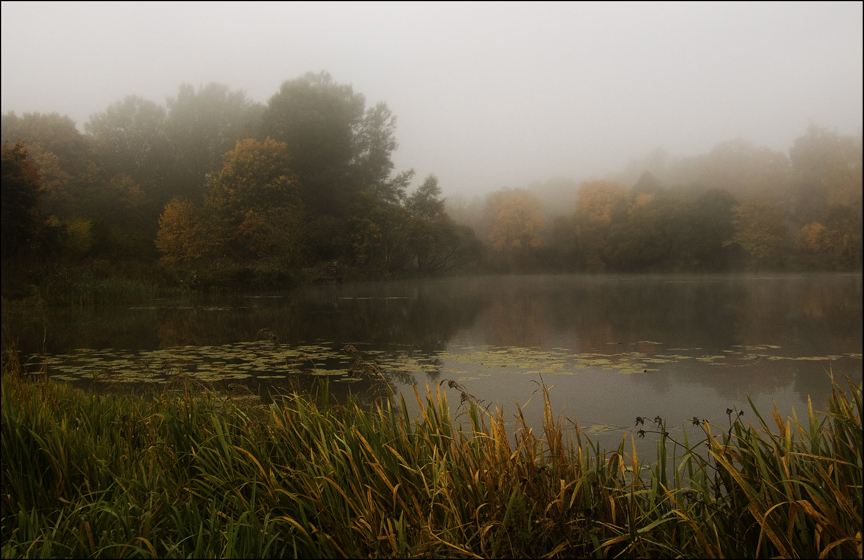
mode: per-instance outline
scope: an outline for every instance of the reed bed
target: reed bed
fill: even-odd
[[[454,423],[444,385],[414,393],[422,408],[418,417],[410,417],[404,401],[383,401],[372,410],[328,404],[326,391],[319,399],[292,394],[269,406],[251,406],[185,384],[181,395],[145,398],[89,394],[57,382],[22,380],[15,362],[8,355],[2,377],[2,557],[581,557],[614,558],[639,557],[862,557],[862,458],[861,387],[850,383],[847,392],[835,383],[824,414],[810,411],[803,424],[794,417],[784,421],[775,409],[767,422],[754,408],[755,424],[745,423],[738,411],[729,411],[729,426],[713,426],[693,418],[695,440],[672,441],[661,418],[646,421],[638,434],[657,438],[658,452],[651,462],[639,457],[629,435],[616,449],[605,453],[570,421],[554,415],[544,386],[545,420],[540,434],[527,427],[520,411],[514,438],[508,437],[501,411],[486,412],[466,394],[457,412],[467,427]]]
[[[39,288],[42,299],[50,305],[66,305],[79,306],[147,301],[166,294],[181,293],[180,289],[167,288],[154,280],[148,279],[130,279],[114,277],[108,277],[100,278],[86,272],[81,272],[64,275],[55,275],[44,279]]]

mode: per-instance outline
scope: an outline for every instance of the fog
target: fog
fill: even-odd
[[[3,3],[2,8],[2,113],[55,112],[71,116],[81,130],[88,117],[128,95],[138,95],[164,105],[184,81],[198,87],[214,81],[245,91],[252,100],[265,104],[283,81],[323,69],[367,98],[367,105],[384,100],[398,118],[398,150],[393,157],[397,170],[414,168],[419,178],[435,172],[445,195],[471,195],[563,176],[577,180],[605,176],[657,148],[679,157],[704,153],[720,142],[737,138],[784,151],[811,123],[858,136],[862,125],[862,3],[687,4],[286,4],[264,3],[97,4]]]

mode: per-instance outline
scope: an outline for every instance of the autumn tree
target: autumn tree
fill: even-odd
[[[212,251],[214,244],[212,234],[208,232],[200,211],[196,205],[189,201],[174,199],[167,205],[159,220],[159,230],[155,241],[157,249],[163,254],[162,259],[165,263],[172,264],[196,261]]]
[[[27,158],[27,150],[23,144],[19,142],[10,147],[7,142],[2,144],[2,193],[2,259],[13,257],[23,249],[30,247],[35,249],[41,223],[39,209],[41,181],[39,173],[34,164]]]
[[[545,241],[541,234],[542,229],[545,225],[545,218],[540,210],[540,201],[536,196],[521,190],[497,191],[488,197],[487,203],[486,218],[489,228],[487,238],[492,248],[499,251],[504,250],[526,251],[543,246]]]
[[[840,270],[860,270],[862,263],[862,225],[861,214],[850,207],[836,204],[826,215],[824,224],[818,221],[810,222],[799,229],[796,236],[796,247],[799,251],[802,262],[812,268]]]
[[[485,240],[494,252],[495,258],[502,265],[512,269],[524,269],[534,264],[536,250],[546,245],[542,232],[547,221],[541,210],[541,203],[537,196],[526,191],[517,189],[496,191],[487,197],[484,211],[483,226]]]
[[[300,246],[302,207],[298,194],[298,182],[291,167],[291,161],[286,144],[267,138],[262,143],[252,138],[237,142],[235,148],[225,155],[221,171],[211,184],[205,203],[206,212],[210,213],[213,225],[213,233],[224,246],[240,257],[276,257],[289,260],[297,256]]]
[[[27,145],[29,157],[42,175],[43,203],[45,212],[56,216],[62,220],[68,220],[78,216],[92,217],[93,204],[105,199],[102,189],[105,185],[105,179],[96,148],[91,138],[81,134],[69,117],[56,114],[25,113],[21,118],[13,113],[0,116],[0,141],[13,144],[20,141]]]

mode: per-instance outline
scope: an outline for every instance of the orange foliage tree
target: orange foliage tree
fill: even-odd
[[[498,251],[509,250],[520,252],[525,252],[532,249],[541,247],[546,243],[541,233],[545,225],[545,218],[542,213],[540,200],[534,195],[522,190],[508,190],[492,193],[487,200],[486,213],[486,220],[489,227],[487,239],[493,249]]]
[[[163,253],[162,260],[169,264],[194,261],[204,256],[213,240],[206,230],[198,208],[192,202],[175,199],[168,204],[159,220],[159,229],[155,242],[158,250]]]

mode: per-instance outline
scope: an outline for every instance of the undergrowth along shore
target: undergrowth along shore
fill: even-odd
[[[849,382],[848,392],[834,383],[825,412],[784,421],[775,409],[767,420],[754,408],[755,426],[745,422],[738,411],[729,411],[729,426],[713,426],[694,417],[692,433],[679,442],[670,439],[663,419],[643,419],[639,434],[657,438],[658,451],[652,462],[638,456],[628,435],[617,449],[605,453],[571,422],[554,415],[544,386],[545,417],[540,435],[526,426],[520,410],[512,446],[500,411],[488,413],[462,394],[467,429],[453,423],[445,390],[440,385],[416,396],[422,408],[418,418],[410,418],[404,402],[384,401],[372,411],[330,404],[325,393],[315,398],[292,394],[269,406],[252,406],[196,388],[186,380],[181,395],[152,398],[91,394],[61,383],[23,380],[14,359],[2,365],[2,557],[575,557],[862,557],[862,458],[861,387]]]

